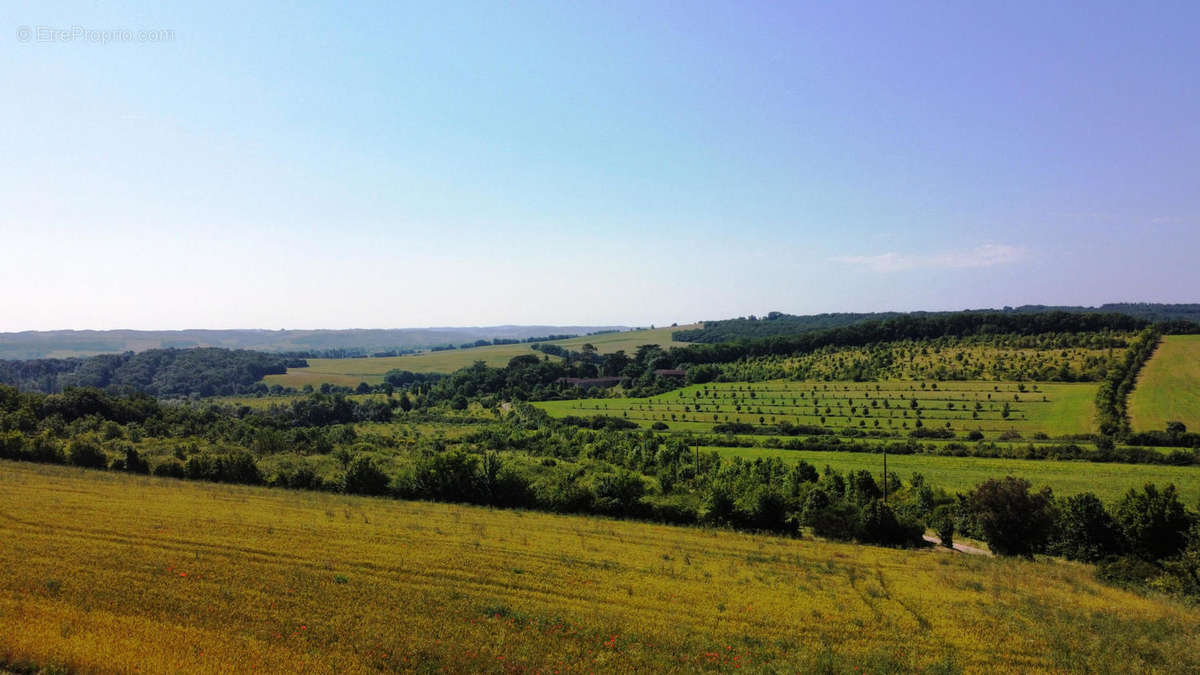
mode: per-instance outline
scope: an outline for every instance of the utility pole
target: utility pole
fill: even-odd
[[[888,483],[886,445],[883,445],[883,500],[886,505],[887,501]]]

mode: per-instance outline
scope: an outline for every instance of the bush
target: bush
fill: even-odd
[[[1055,521],[1052,493],[1048,487],[1037,493],[1030,493],[1030,483],[1025,480],[1009,476],[1002,479],[990,479],[977,486],[969,497],[969,507],[984,537],[992,551],[1001,555],[1018,555],[1032,557],[1033,553],[1043,550]]]
[[[1160,491],[1152,484],[1146,484],[1141,492],[1131,489],[1119,503],[1116,510],[1116,518],[1133,554],[1148,560],[1171,558],[1181,552],[1187,543],[1187,533],[1192,523],[1191,517],[1178,497],[1174,484]]]
[[[669,428],[667,424],[661,421],[655,421],[651,426],[651,430],[662,431],[666,430]]]
[[[70,443],[68,454],[69,462],[74,465],[87,468],[108,468],[108,457],[96,442],[88,438],[77,438]]]
[[[125,449],[125,456],[123,462],[123,470],[131,473],[144,474],[149,474],[150,470],[148,462],[143,458],[133,446],[127,446]]]
[[[939,538],[941,545],[947,548],[953,548],[954,542],[953,538],[955,533],[955,523],[952,505],[943,505],[936,508],[933,515],[932,524]]]
[[[1133,556],[1111,557],[1101,562],[1097,569],[1097,577],[1106,582],[1124,586],[1144,584],[1161,573],[1161,568],[1154,564]]]
[[[598,476],[593,486],[594,508],[597,512],[618,516],[638,515],[643,510],[640,501],[645,492],[645,484],[641,476],[625,470],[621,470],[614,474],[606,474]]]
[[[699,522],[699,514],[696,506],[678,499],[667,499],[657,501],[651,504],[651,517],[655,520],[666,523],[680,525],[690,525]]]
[[[368,495],[380,495],[387,494],[390,480],[387,474],[382,471],[370,457],[359,455],[351,461],[346,471],[343,482],[343,489],[346,493]]]
[[[186,476],[183,464],[178,461],[172,459],[159,464],[154,468],[153,475],[161,477],[167,477],[181,479],[185,478]]]
[[[898,519],[890,506],[880,500],[876,499],[866,504],[860,511],[856,538],[863,542],[894,546],[915,546],[924,540],[922,536],[924,528],[913,522]]]
[[[1095,562],[1121,553],[1123,549],[1121,534],[1118,525],[1094,494],[1085,493],[1071,496],[1060,503],[1055,539],[1051,547],[1054,552],[1069,559],[1087,562]]]
[[[740,519],[744,525],[757,530],[785,533],[790,533],[796,531],[796,523],[789,519],[787,500],[782,494],[765,486],[759,486],[739,501]]]

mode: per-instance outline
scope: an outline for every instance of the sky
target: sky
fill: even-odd
[[[0,15],[0,331],[67,329],[328,328],[518,324],[659,325],[753,314],[945,309],[1132,301],[1200,303],[1200,2],[911,2],[781,3],[609,2],[318,3],[6,2]]]

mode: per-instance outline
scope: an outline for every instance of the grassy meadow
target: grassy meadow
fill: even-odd
[[[945,489],[949,492],[966,492],[987,479],[1011,475],[1028,479],[1037,490],[1048,485],[1059,497],[1090,491],[1107,503],[1116,503],[1130,488],[1140,488],[1148,482],[1163,487],[1171,483],[1176,484],[1186,504],[1200,503],[1200,466],[1177,466],[995,458],[889,454],[887,458],[888,470],[897,473],[906,483],[914,472],[922,473],[931,485]],[[878,476],[882,471],[882,455],[870,453],[799,451],[754,447],[748,448],[713,447],[701,446],[701,452],[715,451],[724,457],[740,457],[748,459],[777,457],[790,464],[803,460],[820,470],[828,466],[840,472],[867,470]]]
[[[1044,433],[1053,436],[1095,432],[1094,400],[1098,385],[1091,383],[948,382],[932,383],[905,381],[869,382],[800,382],[783,380],[753,383],[718,383],[694,385],[645,399],[591,399],[541,402],[534,404],[554,416],[576,415],[581,416],[604,415],[621,417],[647,427],[660,421],[673,431],[709,431],[716,423],[737,422],[761,426],[782,422],[839,429],[850,428],[902,432],[914,430],[919,419],[924,428],[949,428],[958,434],[977,429],[994,436],[1009,430],[1022,434]]]
[[[262,380],[269,385],[278,384],[287,387],[302,388],[306,383],[317,387],[323,383],[345,386],[355,386],[362,382],[374,385],[383,383],[383,374],[395,369],[421,373],[450,373],[481,360],[490,367],[503,367],[515,356],[531,354],[541,356],[541,352],[533,351],[528,344],[511,344],[438,351],[430,351],[394,357],[343,359],[309,359],[309,368],[291,368],[283,375],[268,375]],[[578,351],[584,344],[593,344],[602,355],[622,350],[632,355],[640,345],[657,344],[667,347],[683,344],[672,342],[672,331],[691,328],[684,326],[607,333],[546,342]]]
[[[1099,584],[1089,567],[1069,563],[992,559],[933,550],[909,551],[600,519],[187,482],[0,461],[0,667],[121,672],[372,672],[383,670],[516,672],[653,671],[989,671],[1196,672],[1200,667],[1200,608]]]
[[[1180,335],[1165,337],[1139,375],[1138,382],[1128,402],[1132,426],[1135,431],[1163,430],[1168,421],[1182,421],[1191,430],[1200,430],[1200,335]]]

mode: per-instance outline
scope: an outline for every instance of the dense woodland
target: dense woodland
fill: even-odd
[[[0,361],[0,384],[8,384],[23,389],[48,393],[62,391],[69,387],[91,387],[116,391],[134,391],[162,398],[228,395],[257,391],[259,382],[265,375],[285,373],[288,367],[302,367],[308,364],[302,359],[253,351],[212,348],[158,349],[136,353],[130,352],[84,358],[44,359],[25,361]]]
[[[705,321],[700,328],[675,331],[673,335],[675,340],[684,342],[715,343],[761,338],[792,335],[871,322],[882,322],[895,319],[933,319],[966,315],[1011,316],[1052,313],[1089,314],[1119,314],[1143,321],[1139,328],[1150,322],[1190,322],[1200,324],[1200,304],[1111,303],[1095,307],[1029,305],[1001,310],[984,310],[961,312],[925,312],[837,313],[810,315],[790,315],[779,312],[771,312],[761,317],[752,316],[725,320]]]

